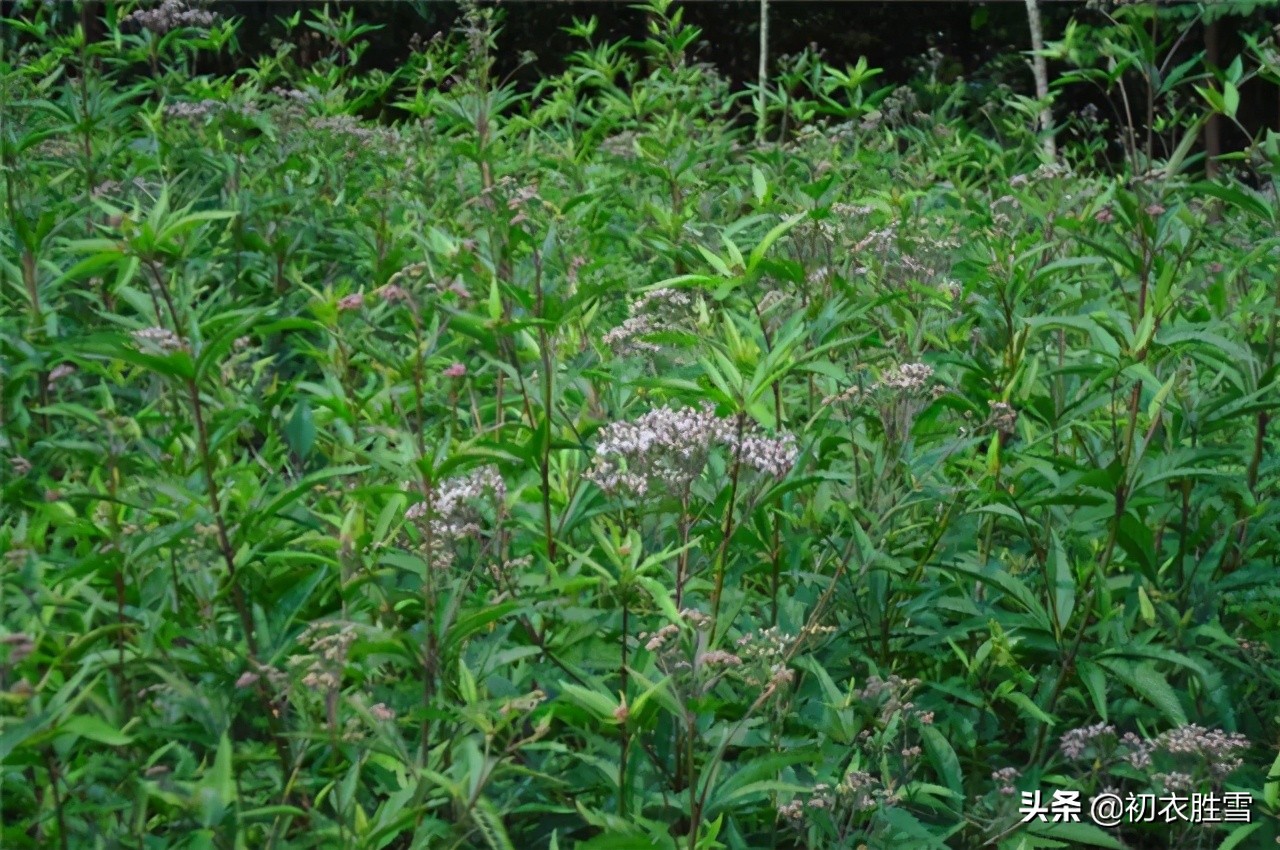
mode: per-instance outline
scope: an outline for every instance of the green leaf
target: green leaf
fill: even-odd
[[[1028,831],[1035,835],[1062,839],[1069,842],[1071,847],[1082,846],[1108,848],[1112,850],[1128,850],[1127,845],[1094,824],[1081,822],[1077,823],[1063,822],[1064,823],[1036,824],[1028,828]]]
[[[1097,663],[1114,673],[1116,677],[1155,707],[1175,726],[1187,725],[1187,718],[1176,693],[1163,674],[1159,673],[1152,664],[1143,664],[1137,665],[1110,658],[1098,658]]]
[[[959,759],[951,743],[937,726],[922,726],[920,730],[926,756],[949,790],[958,795],[963,795],[963,775]]]
[[[99,717],[87,715],[78,715],[59,725],[57,731],[58,735],[69,734],[114,747],[123,746],[131,743],[133,738],[114,728]]]
[[[756,247],[751,251],[747,261],[747,272],[754,272],[768,251],[776,241],[807,217],[807,213],[801,213],[789,217],[771,229]]]
[[[1244,841],[1257,831],[1264,826],[1264,821],[1259,820],[1255,822],[1245,825],[1231,832],[1218,846],[1217,850],[1235,850],[1235,848],[1242,846]]]
[[[768,185],[765,177],[762,171],[758,167],[752,166],[752,180],[754,196],[757,204],[764,204],[768,195]]]
[[[1280,755],[1277,755],[1270,768],[1264,788],[1264,800],[1270,808],[1274,809],[1280,806]]]
[[[307,398],[303,397],[296,405],[293,413],[284,429],[284,434],[291,449],[300,459],[305,461],[310,457],[316,436],[316,430],[313,419],[310,404]]]

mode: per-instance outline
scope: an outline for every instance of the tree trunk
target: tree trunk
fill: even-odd
[[[1220,170],[1218,159],[1222,152],[1221,129],[1221,118],[1216,112],[1209,115],[1204,128],[1204,143],[1206,156],[1205,165],[1206,176],[1210,179],[1216,178]],[[1206,25],[1204,32],[1204,43],[1206,54],[1206,64],[1211,68],[1216,69],[1220,68],[1221,39],[1220,34],[1220,17],[1216,17]]]
[[[1044,151],[1050,162],[1056,160],[1056,146],[1053,129],[1053,118],[1052,111],[1048,103],[1049,98],[1047,64],[1042,52],[1044,48],[1043,29],[1037,0],[1025,0],[1033,50],[1032,65],[1037,99],[1044,104],[1040,114],[1040,131],[1044,136],[1043,141]]]
[[[766,95],[768,80],[768,0],[759,0],[760,19],[757,107],[757,115],[756,138],[757,143],[763,142],[766,130],[766,114],[767,104]]]

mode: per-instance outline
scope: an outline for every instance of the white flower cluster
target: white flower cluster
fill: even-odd
[[[188,120],[202,119],[225,108],[225,103],[212,99],[204,99],[197,102],[176,102],[165,105],[164,112],[166,117],[175,119]]]
[[[585,477],[608,492],[623,490],[642,496],[647,494],[655,484],[682,494],[703,471],[712,445],[732,437],[731,424],[717,416],[708,404],[699,409],[655,408],[632,422],[614,422],[603,428],[593,464]]]
[[[891,368],[881,376],[877,386],[905,392],[915,391],[923,388],[933,375],[933,369],[926,364],[918,363],[908,363]]]
[[[139,347],[152,346],[159,349],[165,353],[170,353],[188,348],[186,343],[170,330],[158,326],[134,331],[132,337]]]
[[[718,417],[710,406],[705,404],[701,409],[657,408],[632,421],[611,423],[603,429],[587,479],[608,492],[625,491],[642,497],[658,486],[676,494],[684,494],[705,468],[711,449],[717,445],[727,447],[746,466],[776,477],[785,476],[794,465],[798,452],[794,436],[788,433],[772,439],[753,430],[739,434],[733,420]]]
[[[646,292],[629,306],[628,317],[623,323],[607,332],[602,340],[619,354],[642,352],[657,352],[662,349],[653,343],[645,341],[643,337],[660,331],[676,329],[685,325],[694,305],[692,297],[682,289],[662,288]]]
[[[437,539],[446,538],[460,539],[478,534],[480,515],[474,504],[488,497],[498,506],[502,505],[506,497],[505,483],[496,467],[488,465],[465,475],[444,481],[434,491],[433,498],[415,504],[407,510],[405,516],[409,519],[429,518],[432,533]]]
[[[777,438],[771,438],[756,434],[744,435],[738,446],[738,456],[742,463],[765,474],[780,478],[788,474],[794,465],[798,454],[798,448],[794,435],[787,433]]]
[[[184,0],[165,0],[158,7],[147,9],[137,9],[121,20],[121,26],[135,26],[142,30],[147,30],[159,35],[184,27],[205,28],[213,26],[217,20],[217,16],[209,11],[193,7]]]
[[[334,137],[347,139],[363,146],[376,143],[389,144],[395,141],[397,134],[389,128],[364,126],[355,116],[343,114],[339,115],[311,118],[306,125],[314,131],[330,134]]]

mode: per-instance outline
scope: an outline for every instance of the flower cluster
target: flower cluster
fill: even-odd
[[[1060,751],[1070,761],[1088,761],[1099,758],[1117,758],[1133,769],[1148,774],[1149,778],[1170,791],[1195,789],[1202,781],[1218,782],[1222,780],[1242,765],[1241,753],[1249,747],[1249,740],[1241,734],[1208,729],[1195,724],[1187,725],[1167,731],[1151,739],[1144,739],[1131,732],[1117,738],[1114,726],[1101,723],[1069,731],[1060,738]],[[1157,766],[1170,769],[1154,772]]]
[[[161,327],[152,327],[133,331],[132,336],[136,344],[140,347],[151,347],[156,348],[165,353],[170,353],[187,349],[187,343],[171,331]]]
[[[740,462],[764,474],[780,478],[788,474],[793,467],[798,456],[798,449],[795,437],[789,433],[785,433],[779,437],[771,438],[756,434],[744,435],[737,443],[737,455]]]
[[[672,492],[683,494],[704,469],[711,447],[732,437],[730,423],[718,417],[708,404],[699,409],[657,408],[632,421],[611,423],[602,430],[592,466],[585,476],[606,492],[627,491],[643,497],[658,485]]]
[[[200,101],[184,101],[165,104],[164,113],[167,118],[194,121],[219,112],[227,106],[224,102],[206,98]]]
[[[364,306],[364,297],[363,293],[352,293],[340,299],[337,303],[337,309],[342,312],[361,310]]]
[[[1016,767],[1005,767],[992,772],[991,777],[999,786],[998,793],[1003,796],[1017,796],[1017,790],[1015,786],[1016,781],[1021,777],[1021,773]]]
[[[434,491],[430,499],[416,503],[406,511],[406,518],[415,520],[429,517],[431,531],[437,539],[461,539],[479,534],[481,515],[475,504],[488,498],[500,507],[506,499],[506,486],[496,466],[488,465],[465,475],[444,481]]]
[[[1013,432],[1017,422],[1018,414],[1014,408],[1005,402],[989,401],[990,413],[990,423],[996,430],[1007,434]]]
[[[686,292],[678,289],[664,288],[647,291],[629,306],[628,317],[623,323],[607,332],[603,338],[604,343],[612,348],[619,355],[641,352],[655,353],[661,351],[660,346],[644,340],[644,337],[661,331],[676,329],[686,326],[694,304],[692,297]]]
[[[285,101],[300,104],[307,104],[316,101],[317,97],[314,93],[291,88],[287,89],[280,87],[273,87],[269,92]]]
[[[693,481],[702,473],[713,446],[720,445],[730,450],[743,465],[776,477],[785,476],[794,465],[798,452],[795,437],[787,433],[775,438],[765,436],[752,427],[739,429],[732,420],[718,417],[710,406],[705,404],[699,409],[657,408],[630,422],[614,422],[604,428],[587,478],[608,492],[624,491],[642,496],[659,487],[684,496]]]
[[[211,12],[191,6],[186,0],[164,0],[158,7],[135,10],[120,21],[122,28],[131,27],[161,35],[180,28],[209,28],[217,22],[217,16]]]
[[[307,121],[307,126],[311,131],[328,134],[335,138],[353,142],[362,147],[376,144],[388,144],[396,140],[395,131],[382,127],[374,128],[363,125],[356,117],[345,114],[315,117]]]
[[[1114,725],[1103,723],[1069,730],[1060,737],[1059,746],[1064,757],[1070,761],[1079,761],[1094,757],[1099,750],[1114,743],[1116,732]]]
[[[918,363],[908,363],[893,367],[884,373],[876,386],[906,393],[918,391],[926,385],[933,374],[933,369],[926,364]]]
[[[883,805],[892,805],[893,801],[890,794],[882,785],[879,779],[864,771],[850,770],[834,789],[827,783],[816,783],[807,799],[798,798],[778,807],[778,816],[794,825],[801,825],[813,811],[825,810],[851,816],[869,812]]]
[[[289,667],[307,666],[301,682],[305,689],[313,691],[335,689],[340,687],[345,670],[348,654],[357,637],[355,627],[350,624],[338,624],[327,622],[312,624],[299,637],[299,642],[311,639],[305,654],[290,657]]]

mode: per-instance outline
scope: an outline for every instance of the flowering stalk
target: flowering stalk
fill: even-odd
[[[239,582],[235,564],[235,550],[230,541],[226,519],[219,494],[202,400],[196,376],[192,374],[184,382],[196,429],[197,449],[205,481],[206,492],[214,522],[217,545],[226,568],[233,601],[244,632],[248,656],[252,665],[257,666],[258,650],[253,619]],[[280,765],[283,777],[291,771],[288,748],[280,732],[265,682],[259,681],[256,688]],[[168,308],[176,329],[181,327],[173,299],[155,258],[148,258],[147,267],[150,271],[156,287]]]
[[[712,620],[711,635],[715,635],[730,539],[732,535],[734,510],[741,468],[743,433],[746,414],[741,412],[737,415],[736,436],[730,480],[730,491],[723,522],[721,539],[717,554],[715,568],[715,581],[711,604],[712,611],[711,616]]]

